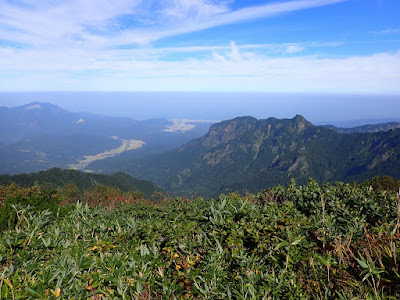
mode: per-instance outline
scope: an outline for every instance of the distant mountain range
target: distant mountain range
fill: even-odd
[[[345,133],[349,134],[358,133],[373,132],[388,131],[388,130],[400,128],[400,123],[396,122],[390,122],[386,123],[370,124],[350,128],[338,127],[331,125],[324,125],[324,127],[329,128],[341,133]]]
[[[350,128],[335,127],[331,125],[315,126],[299,115],[291,119],[281,119],[271,118],[260,120],[250,117],[240,117],[222,122],[156,119],[140,121],[127,118],[117,118],[85,113],[72,113],[52,104],[35,102],[30,104],[13,108],[0,107],[0,174],[13,174],[38,171],[55,167],[76,169],[107,174],[126,172],[135,177],[153,181],[167,191],[175,195],[197,193],[203,196],[213,196],[238,190],[253,192],[288,182],[292,177],[299,183],[305,183],[310,176],[318,181],[362,181],[376,175],[388,175],[400,179],[400,123],[393,122],[367,125]]]
[[[300,115],[290,119],[279,120],[274,118],[259,120],[252,117],[242,117],[214,124],[206,135],[190,142],[180,148],[144,159],[125,161],[124,170],[136,177],[151,180],[174,194],[188,194],[195,192],[203,196],[215,196],[221,193],[228,193],[236,190],[253,192],[280,184],[284,184],[293,177],[298,183],[305,183],[310,176],[320,182],[327,181],[361,181],[376,175],[389,175],[400,179],[400,129],[372,133],[368,132],[351,134],[340,133],[332,129],[313,125]]]
[[[377,125],[389,123],[400,123],[400,118],[370,118],[368,119],[358,119],[342,121],[332,121],[326,122],[328,121],[314,123],[316,124],[314,125],[324,125],[329,124],[339,128],[348,128],[361,127],[365,125]]]
[[[128,118],[121,118],[85,113],[76,113],[67,111],[55,105],[48,103],[36,102],[13,108],[0,107],[0,174],[8,173],[13,174],[38,171],[54,167],[69,168],[85,168],[93,161],[123,154],[129,152],[135,157],[141,157],[175,148],[206,133],[213,122],[203,121],[153,119],[140,121]]]

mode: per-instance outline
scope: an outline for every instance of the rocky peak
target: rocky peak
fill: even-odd
[[[253,131],[256,135],[264,132],[267,137],[275,131],[275,135],[280,133],[275,130],[288,130],[292,132],[301,133],[306,129],[313,125],[300,115],[296,115],[293,119],[282,119],[270,118],[262,120],[258,120],[253,117],[240,117],[215,124],[211,126],[208,134],[204,138],[202,142],[203,145],[210,148],[214,147],[220,144],[226,143],[242,136],[249,131]]]
[[[307,127],[311,126],[312,124],[306,120],[303,116],[299,115],[296,115],[293,119],[294,125],[298,132],[304,131]]]
[[[226,143],[239,137],[248,131],[256,127],[258,123],[257,119],[253,117],[239,117],[234,119],[218,123],[211,126],[209,132],[205,137],[203,141],[203,145],[207,147],[214,147],[222,143]]]

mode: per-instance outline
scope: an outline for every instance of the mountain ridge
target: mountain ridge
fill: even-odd
[[[342,180],[347,181],[367,179],[375,175],[389,175],[399,179],[400,129],[371,133],[344,134],[322,126],[315,126],[299,114],[292,119],[281,119],[271,118],[258,120],[252,117],[239,117],[212,125],[207,134],[176,149],[141,161],[127,171],[134,176],[151,180],[159,184],[168,191],[178,194],[187,194],[196,191],[205,196],[212,196],[237,190],[247,189],[251,192],[284,183],[293,178],[303,184],[310,176],[320,182]]]
[[[41,171],[27,174],[9,175],[0,175],[0,185],[6,185],[14,183],[24,187],[29,187],[35,184],[53,188],[61,188],[68,184],[75,184],[82,192],[90,188],[93,188],[99,185],[104,185],[120,189],[123,192],[134,191],[138,191],[149,197],[155,192],[161,190],[154,183],[149,181],[136,179],[126,173],[121,172],[110,175],[85,173],[74,170],[64,170],[57,168],[53,168],[45,171]]]
[[[348,128],[344,127],[337,127],[333,125],[323,125],[324,127],[329,128],[341,133],[353,134],[353,133],[374,132],[387,131],[391,129],[393,129],[400,128],[400,123],[394,122],[389,122],[385,123],[369,124],[365,125]]]
[[[162,119],[140,121],[127,118],[120,118],[69,112],[51,104],[34,102],[17,108],[24,113],[29,112],[39,116],[45,112],[53,112],[57,116],[50,121],[51,129],[56,129],[63,125],[61,116],[65,115],[67,122],[80,130],[76,131],[68,130],[55,136],[45,132],[40,135],[34,134],[13,144],[6,144],[0,137],[0,172],[5,173],[14,173],[29,172],[56,167],[64,168],[71,166],[106,174],[124,171],[135,177],[153,181],[173,194],[187,194],[198,192],[203,195],[212,196],[237,190],[257,191],[275,185],[286,183],[292,177],[302,184],[311,176],[318,181],[361,181],[376,175],[389,175],[399,179],[399,152],[400,138],[396,123],[371,125],[345,130],[340,128],[314,125],[301,115],[297,115],[290,119],[279,119],[272,117],[265,119],[257,119],[251,116],[243,116],[209,125],[203,128],[205,134],[194,139],[191,132],[169,132],[166,128],[175,123]],[[120,141],[134,141],[142,147],[127,152],[119,153]],[[1,117],[0,124],[5,128],[5,119]],[[33,123],[33,127],[42,123]],[[93,161],[100,157],[102,161]],[[14,124],[17,119],[11,119]]]

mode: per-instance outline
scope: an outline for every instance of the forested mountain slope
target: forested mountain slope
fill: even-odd
[[[273,118],[258,120],[252,117],[241,117],[214,124],[206,135],[192,141],[178,149],[131,164],[128,171],[135,176],[152,180],[174,194],[188,194],[195,192],[205,196],[212,196],[237,190],[257,191],[272,186],[286,183],[291,177],[304,184],[310,176],[320,182],[341,180],[345,181],[364,180],[375,175],[388,175],[400,178],[400,129],[374,133],[343,134],[321,126],[315,126],[298,114],[294,119],[280,119]]]
[[[74,184],[82,191],[101,185],[117,188],[123,192],[132,191],[138,191],[149,197],[154,192],[160,190],[155,184],[149,181],[136,179],[125,173],[116,173],[112,175],[92,174],[85,173],[74,170],[63,170],[56,168],[54,168],[49,170],[36,173],[26,174],[21,174],[12,176],[8,175],[0,175],[0,184],[7,185],[11,183],[15,183],[24,187],[29,187],[37,183],[48,188],[56,188],[63,187],[67,184]]]

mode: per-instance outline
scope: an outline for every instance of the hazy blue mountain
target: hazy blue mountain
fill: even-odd
[[[172,125],[171,121],[164,119],[136,120],[128,118],[112,117],[101,115],[85,113],[76,113],[67,111],[53,104],[47,103],[34,102],[33,103],[13,108],[0,107],[0,141],[4,143],[10,143],[18,141],[24,138],[40,135],[52,135],[61,136],[75,134],[82,134],[96,136],[111,136],[116,135],[124,139],[129,139],[133,138],[140,139],[151,137],[155,134],[167,136],[172,134],[163,131],[166,127]],[[194,132],[206,132],[211,124],[196,123],[196,127],[188,131],[186,135],[179,132],[178,136],[189,136]]]
[[[193,139],[201,136],[207,132],[212,123],[173,121],[162,119],[138,120],[85,113],[76,113],[67,111],[53,104],[47,103],[34,102],[29,104],[12,108],[0,107],[0,174],[8,173],[13,174],[24,172],[32,172],[55,167],[65,168],[71,165],[76,165],[87,156],[94,156],[119,147],[126,141],[135,140],[142,142],[141,147],[130,151],[119,151],[117,155],[129,153],[137,158],[175,148]]]
[[[341,180],[345,181],[364,180],[375,175],[389,175],[400,179],[400,129],[371,133],[344,134],[321,126],[315,126],[299,115],[294,118],[280,120],[273,118],[258,120],[252,117],[242,117],[214,124],[206,135],[194,140],[179,148],[147,159],[137,160],[124,166],[126,170],[134,176],[154,181],[170,192],[177,194],[188,194],[195,191],[204,196],[212,196],[237,190],[241,191],[246,190],[252,192],[279,184],[284,184],[292,178],[303,184],[310,176],[320,182]]]
[[[388,123],[400,123],[400,118],[372,118],[368,119],[358,119],[343,121],[342,121],[319,122],[315,125],[332,126],[339,128],[348,128],[361,127],[367,125],[376,125]]]
[[[385,123],[371,124],[348,128],[344,127],[338,127],[331,125],[324,125],[324,127],[329,128],[341,133],[353,134],[354,133],[375,132],[384,131],[388,131],[388,130],[400,128],[400,123],[396,122],[389,122]]]

